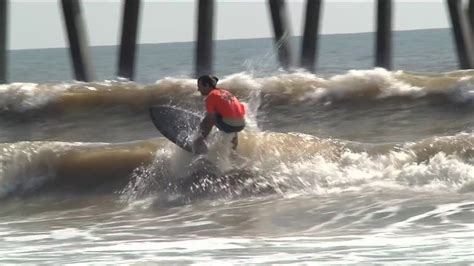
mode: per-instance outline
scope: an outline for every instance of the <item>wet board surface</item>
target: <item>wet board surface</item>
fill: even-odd
[[[152,121],[157,129],[161,132],[162,135],[183,149],[189,152],[192,152],[192,145],[194,133],[199,127],[202,117],[192,112],[175,107],[167,106],[152,106],[149,110]]]

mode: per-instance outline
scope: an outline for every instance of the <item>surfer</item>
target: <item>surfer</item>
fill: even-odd
[[[211,130],[214,125],[220,130],[226,133],[234,134],[232,141],[232,148],[235,150],[238,144],[238,132],[242,131],[245,127],[245,106],[230,92],[224,89],[216,87],[217,86],[218,78],[210,75],[205,75],[198,78],[197,84],[198,90],[203,96],[207,96],[205,103],[206,109],[206,114],[200,123],[199,136],[193,141],[193,149],[194,153],[199,154],[207,153],[207,147],[205,141]]]

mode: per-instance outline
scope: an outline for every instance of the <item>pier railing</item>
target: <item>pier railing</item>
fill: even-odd
[[[89,46],[85,29],[80,0],[57,0],[61,4],[64,21],[69,43],[69,48],[75,79],[87,82],[95,79],[95,74],[90,58]],[[459,65],[461,69],[474,69],[474,33],[474,0],[445,0],[450,16],[451,26],[458,56]],[[134,81],[137,34],[139,25],[141,0],[123,0],[123,10],[121,40],[117,70],[117,76]],[[213,37],[215,0],[196,0],[198,4],[195,58],[195,76],[213,73]],[[298,62],[298,67],[302,67],[311,72],[316,72],[318,43],[321,12],[323,8],[323,0],[306,0],[306,7],[301,54]],[[374,66],[391,70],[392,64],[392,0],[376,0],[376,33]],[[272,21],[276,52],[281,66],[286,69],[290,69],[295,61],[290,42],[291,33],[289,29],[289,19],[285,0],[267,0],[270,17]],[[0,83],[7,83],[7,48],[8,0],[0,0]]]

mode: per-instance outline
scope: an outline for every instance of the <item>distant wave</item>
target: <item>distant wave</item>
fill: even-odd
[[[378,100],[393,98],[403,98],[409,100],[414,100],[430,97],[441,97],[447,101],[462,104],[472,104],[474,100],[474,70],[443,73],[424,74],[399,71],[392,72],[380,68],[370,70],[352,70],[344,74],[325,77],[303,72],[290,73],[261,78],[257,78],[245,73],[240,73],[221,78],[219,85],[229,89],[244,99],[248,99],[255,91],[259,91],[263,104],[298,104],[306,102],[326,104],[339,101]],[[17,83],[0,86],[0,110],[18,112],[44,108],[53,108],[57,110],[66,110],[78,108],[122,106],[137,109],[154,104],[172,101],[179,102],[194,102],[199,96],[196,90],[196,80],[170,77],[158,81],[152,85],[142,85],[131,82],[108,81],[97,83],[52,84]]]
[[[238,153],[249,161],[247,174],[252,182],[243,182],[242,187],[251,185],[253,189],[269,188],[282,194],[286,191],[322,194],[364,190],[373,191],[393,191],[401,190],[445,192],[474,192],[474,133],[460,133],[454,136],[434,137],[411,143],[387,144],[369,144],[330,139],[324,139],[297,133],[246,132],[242,134]],[[69,193],[81,193],[100,191],[116,192],[126,187],[129,182],[146,182],[142,187],[150,187],[147,182],[158,182],[167,178],[179,178],[177,172],[189,167],[190,157],[164,138],[158,138],[145,141],[116,144],[99,143],[31,142],[6,143],[1,145],[0,197],[17,196],[54,192]],[[226,157],[220,157],[211,152],[211,160],[220,167]]]

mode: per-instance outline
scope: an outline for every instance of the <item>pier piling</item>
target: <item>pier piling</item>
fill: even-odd
[[[465,13],[463,12],[462,1],[456,0],[447,0],[446,2],[448,6],[454,39],[456,46],[460,69],[472,69],[474,65],[473,54],[472,38],[472,34]]]
[[[198,21],[197,40],[195,60],[196,60],[196,67],[195,76],[197,77],[208,74],[213,74],[213,68],[212,64],[213,58],[213,43],[214,11],[214,0],[198,0]]]
[[[0,84],[4,84],[7,83],[7,68],[8,64],[7,51],[7,43],[8,37],[7,39],[8,27],[8,0],[0,0]]]
[[[377,14],[376,47],[376,51],[375,66],[384,68],[388,70],[392,70],[392,45],[391,41],[392,27],[392,0],[377,0],[377,6],[376,10]]]
[[[273,25],[274,35],[278,57],[279,61],[283,68],[288,69],[291,67],[292,61],[292,56],[290,42],[291,33],[289,28],[286,7],[285,0],[268,0]]]
[[[301,59],[301,66],[310,72],[315,72],[316,59],[318,44],[319,28],[320,20],[321,0],[306,0],[306,13],[304,30],[303,39]]]
[[[89,82],[95,80],[95,75],[90,55],[90,49],[87,38],[86,30],[81,9],[81,0],[61,0],[62,13],[69,46],[69,50],[75,79],[79,81]],[[460,69],[474,69],[474,0],[445,0],[449,16]],[[141,0],[123,0],[123,10],[120,47],[118,52],[117,75],[130,80],[135,80],[135,67]],[[197,0],[195,63],[195,77],[207,74],[214,74],[213,64],[215,0]],[[291,42],[291,33],[285,0],[267,0],[272,26],[278,61],[282,68],[288,70],[295,64]],[[323,0],[306,0],[305,18],[299,65],[310,72],[315,72],[318,59],[318,47],[321,13]],[[374,57],[374,63],[376,67],[382,67],[388,70],[392,70],[392,31],[393,17],[392,10],[393,0],[376,0],[376,33]],[[7,84],[8,74],[8,45],[9,3],[14,1],[0,0],[0,84]]]
[[[471,37],[471,42],[474,47],[474,0],[469,0],[468,4],[467,11],[466,11],[469,22],[469,25]]]
[[[117,75],[130,80],[134,80],[135,68],[136,46],[138,26],[139,14],[141,0],[125,0],[123,4],[122,32],[121,38],[121,42],[119,54],[118,72]]]
[[[88,82],[95,79],[90,58],[88,44],[80,6],[80,0],[61,0],[62,6],[63,14],[68,36],[70,53],[73,64],[76,80]]]

